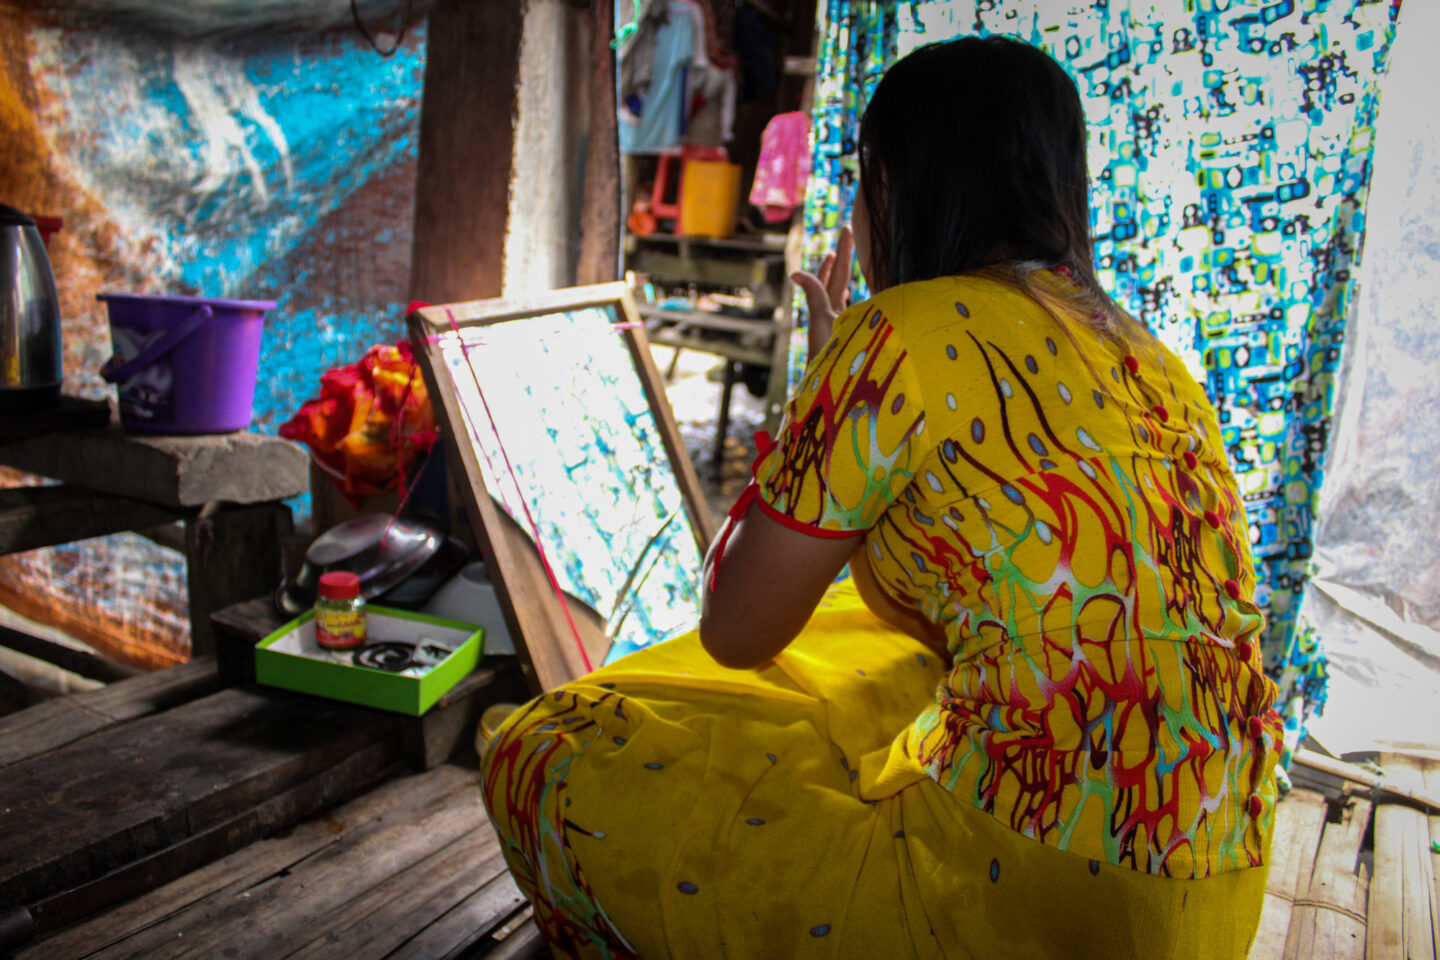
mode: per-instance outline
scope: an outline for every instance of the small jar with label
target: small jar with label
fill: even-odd
[[[360,595],[358,575],[348,572],[336,571],[323,574],[320,578],[315,609],[316,642],[324,649],[352,649],[364,644],[366,637],[366,602]]]

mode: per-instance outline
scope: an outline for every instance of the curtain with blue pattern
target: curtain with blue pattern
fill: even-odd
[[[1379,86],[1398,19],[1400,0],[849,0],[824,0],[820,6],[814,114],[814,170],[805,211],[810,261],[818,260],[849,216],[857,169],[855,141],[865,102],[887,66],[920,44],[965,35],[1005,34],[1040,46],[1065,66],[1077,83],[1089,122],[1092,217],[1097,270],[1102,285],[1182,358],[1213,399],[1245,503],[1267,625],[1263,648],[1267,670],[1281,686],[1291,747],[1325,696],[1325,659],[1314,632],[1297,623],[1331,425],[1336,381],[1363,240]],[[804,357],[802,333],[792,352],[792,382]]]

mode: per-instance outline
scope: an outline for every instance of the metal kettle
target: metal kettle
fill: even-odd
[[[59,300],[49,258],[33,219],[11,207],[0,205],[0,413],[34,412],[60,403],[62,364]]]

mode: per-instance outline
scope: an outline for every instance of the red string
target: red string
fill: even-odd
[[[410,373],[395,416],[392,420],[390,442],[397,450],[398,487],[400,499],[382,535],[381,546],[382,552],[386,549],[390,532],[401,516],[415,488],[434,456],[434,439],[426,451],[426,458],[408,483],[404,466],[406,449],[414,434],[406,434],[403,429],[405,407],[413,392],[413,387],[418,368],[412,356]],[[412,311],[415,305],[412,301]]]
[[[459,343],[463,356],[475,382],[475,386],[513,485],[520,500],[526,520],[530,528],[544,570],[562,610],[587,673],[593,672],[594,668],[569,609],[564,593],[549,561],[542,541],[539,529],[521,489],[515,472],[511,463],[477,375],[471,362],[463,334],[449,308],[444,307],[446,314]],[[477,433],[472,423],[471,432],[476,444],[480,448],[492,475],[496,475]],[[452,385],[455,376],[451,374]]]

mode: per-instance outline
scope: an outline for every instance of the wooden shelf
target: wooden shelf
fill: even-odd
[[[10,414],[0,418],[0,444],[15,442],[58,432],[89,427],[102,427],[111,420],[111,411],[108,402],[63,396],[57,406],[48,410],[24,414]]]
[[[636,311],[647,320],[672,322],[680,326],[692,326],[704,329],[728,332],[772,334],[778,329],[778,324],[771,318],[752,318],[736,317],[704,311],[671,310],[652,306],[639,306]],[[647,330],[651,325],[647,323]]]
[[[651,343],[670,347],[700,351],[742,362],[769,367],[771,362],[771,356],[766,352],[758,349],[742,347],[727,341],[675,334],[657,333],[648,336]]]
[[[749,253],[784,255],[786,238],[783,234],[767,234],[760,237],[748,237],[716,238],[700,236],[680,236],[668,234],[653,234],[641,237],[630,233],[627,237],[627,247],[632,250],[642,245],[679,246],[696,245]]]

